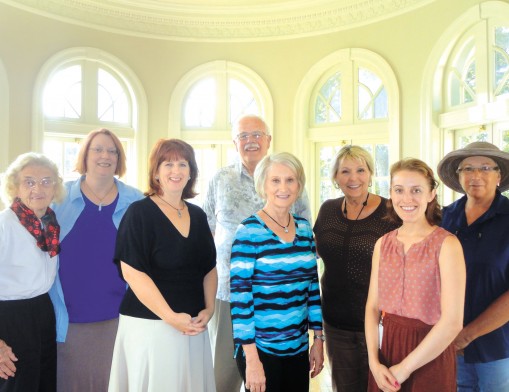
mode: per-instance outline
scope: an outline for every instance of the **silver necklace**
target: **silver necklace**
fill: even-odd
[[[97,195],[91,188],[86,181],[86,178],[83,182],[84,184],[87,188],[94,196],[98,201],[99,199],[98,210],[99,211],[103,210],[102,209],[103,204],[103,200],[109,195],[115,186],[115,182],[113,182],[113,184],[105,195],[101,198],[100,199]]]
[[[280,224],[272,217],[263,209],[262,208],[262,212],[263,212],[275,223],[284,230],[285,233],[288,233],[289,231],[289,227],[291,219],[291,215],[289,213],[289,218],[288,222],[286,226],[284,226]]]
[[[184,203],[184,207],[183,207],[180,209],[176,207],[175,207],[171,204],[162,198],[157,194],[156,195],[157,197],[165,203],[177,211],[178,217],[181,218],[182,216],[181,211],[183,211],[185,207],[185,205]]]
[[[362,204],[362,207],[357,216],[355,220],[357,221],[359,219],[360,215],[367,204],[370,193],[368,192],[367,196],[365,200]],[[346,198],[345,196],[344,203],[344,207],[343,212],[346,219],[347,217],[347,205]]]

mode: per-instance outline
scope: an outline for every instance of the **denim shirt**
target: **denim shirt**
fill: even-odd
[[[58,222],[60,225],[60,242],[64,239],[71,230],[85,207],[85,202],[82,195],[80,185],[86,176],[82,176],[81,178],[64,184],[67,192],[67,196],[61,204],[56,204],[52,206],[56,214]],[[56,318],[57,342],[65,342],[69,323],[69,318],[64,299],[64,296],[58,272],[55,281],[49,292],[51,298],[55,309]],[[115,178],[114,180],[118,190],[119,198],[113,216],[113,220],[114,224],[117,229],[124,214],[129,206],[132,202],[143,198],[142,192],[135,188],[125,184]]]
[[[254,180],[242,163],[239,161],[231,165],[221,168],[210,181],[203,208],[207,215],[208,222],[214,237],[217,253],[218,288],[216,297],[223,301],[229,301],[230,295],[230,257],[232,245],[237,228],[242,221],[263,208],[265,203],[255,191]],[[292,208],[292,213],[306,219],[311,223],[311,215],[308,198],[304,190],[302,195],[295,203]]]
[[[465,258],[467,275],[464,315],[464,325],[468,324],[475,319],[499,297],[509,291],[509,200],[498,191],[489,209],[472,224],[467,225],[465,212],[466,196],[463,197],[444,209],[443,214],[442,227],[456,235],[462,244]],[[465,363],[484,363],[509,358],[509,323],[506,324],[495,330],[472,341],[464,350]]]

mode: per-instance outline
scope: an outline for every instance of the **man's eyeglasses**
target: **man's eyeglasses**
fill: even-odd
[[[462,168],[458,168],[456,171],[457,175],[463,173],[464,175],[468,175],[472,174],[477,171],[482,174],[487,174],[495,171],[499,171],[499,167],[497,166],[493,166],[483,165],[485,166],[476,167],[470,166],[466,166]]]
[[[259,131],[253,131],[255,132],[247,133],[248,132],[241,133],[237,135],[237,139],[242,142],[245,142],[249,140],[249,138],[251,138],[255,140],[258,140],[267,135],[263,132]]]
[[[39,180],[39,179],[32,178],[28,177],[28,178],[23,179],[21,183],[22,183],[23,187],[27,189],[32,189],[36,187],[36,185],[38,185],[43,188],[50,188],[54,186],[55,185],[55,181],[50,177],[46,177]]]
[[[109,156],[118,156],[118,150],[116,149],[105,149],[101,147],[90,147],[89,150],[99,155],[101,155],[105,150]]]

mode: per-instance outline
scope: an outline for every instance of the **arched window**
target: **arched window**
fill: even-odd
[[[79,176],[73,170],[80,141],[94,128],[106,128],[115,132],[122,142],[126,151],[127,159],[127,173],[124,180],[134,185],[139,184],[140,177],[145,175],[144,165],[146,154],[146,137],[141,130],[147,128],[141,125],[146,112],[146,99],[142,88],[135,75],[117,59],[97,49],[91,48],[76,48],[61,52],[51,58],[44,66],[39,75],[34,96],[35,117],[34,136],[35,149],[40,150],[52,157],[60,168],[65,179],[71,179]]]
[[[433,88],[425,92],[426,112],[426,128],[434,144],[438,145],[439,156],[433,156],[436,163],[445,154],[455,149],[461,148],[472,141],[487,141],[495,144],[505,151],[509,151],[509,4],[496,1],[488,1],[475,6],[455,21],[440,39],[433,51],[430,62],[427,68],[428,80],[424,82]],[[443,188],[443,203],[447,205],[460,195],[455,195],[451,189]],[[439,120],[434,125],[433,118]]]
[[[360,145],[370,151],[375,161],[375,171],[371,191],[384,196],[388,196],[389,184],[389,162],[398,160],[399,144],[399,134],[398,115],[399,100],[398,89],[393,72],[385,61],[375,53],[360,49],[345,49],[329,55],[313,67],[306,76],[299,89],[296,106],[297,124],[309,124],[300,128],[301,137],[310,141],[308,150],[300,146],[300,153],[311,170],[309,178],[309,188],[316,191],[311,195],[313,208],[315,213],[324,201],[339,195],[340,191],[333,187],[330,178],[330,168],[336,154],[343,145],[350,144]],[[308,110],[301,109],[306,106]]]
[[[195,150],[199,169],[199,176],[196,189],[199,194],[193,201],[200,205],[205,196],[209,180],[214,174],[217,169],[230,163],[236,158],[236,154],[231,135],[231,127],[239,117],[245,114],[256,114],[263,118],[272,129],[273,109],[272,99],[266,85],[258,75],[243,65],[226,61],[214,61],[200,66],[190,71],[179,81],[172,94],[170,105],[170,130],[168,136],[180,138],[190,143]]]

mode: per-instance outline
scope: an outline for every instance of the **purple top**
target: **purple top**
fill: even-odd
[[[61,243],[60,264],[59,272],[69,316],[69,322],[77,323],[97,322],[117,318],[119,311],[119,306],[126,289],[126,284],[120,278],[116,267],[113,261],[117,230],[112,219],[118,200],[118,196],[112,204],[105,206],[99,211],[98,206],[82,195],[86,206],[69,233]]]

